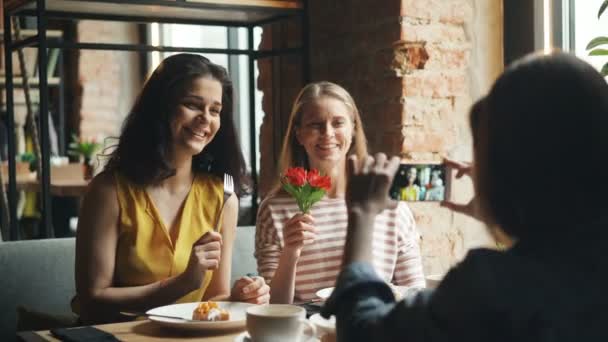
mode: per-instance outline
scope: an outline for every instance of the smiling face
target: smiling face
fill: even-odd
[[[222,107],[222,85],[219,81],[209,77],[203,77],[193,80],[190,87],[178,101],[174,110],[170,124],[174,145],[174,152],[177,154],[188,154],[192,156],[200,153],[214,138],[220,127],[220,115]]]
[[[417,170],[413,167],[407,171],[407,176],[408,184],[411,185],[416,181],[417,174]]]
[[[349,107],[339,100],[329,97],[321,97],[303,106],[300,125],[296,129],[296,138],[300,145],[304,147],[311,167],[316,168],[325,173],[337,166],[343,165],[348,151],[351,145],[354,132],[353,115]]]

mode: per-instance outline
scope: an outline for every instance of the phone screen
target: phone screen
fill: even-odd
[[[389,193],[390,197],[396,200],[407,201],[443,201],[449,198],[449,178],[447,172],[447,167],[443,164],[400,164],[399,168],[395,176]]]

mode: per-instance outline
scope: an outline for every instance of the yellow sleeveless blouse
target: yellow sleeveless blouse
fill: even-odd
[[[114,176],[119,206],[119,235],[115,262],[114,286],[122,287],[144,285],[179,275],[186,269],[193,244],[208,231],[212,231],[223,202],[223,183],[219,178],[206,174],[196,175],[189,193],[186,197],[177,225],[178,234],[174,245],[158,211],[145,190],[132,184],[116,172]],[[175,303],[195,302],[201,300],[213,276],[213,271],[207,271],[200,288],[178,299]],[[80,314],[80,303],[76,295],[71,302],[72,312]],[[219,224],[218,229],[221,229],[221,218]]]
[[[178,213],[177,236],[174,244],[157,209],[145,190],[130,183],[123,177],[115,173],[115,181],[120,211],[119,218],[119,237],[117,247],[115,271],[115,286],[135,286],[148,284],[179,275],[186,270],[193,244],[208,231],[212,231],[223,203],[223,183],[219,178],[206,174],[200,174],[195,176],[191,189],[186,198],[181,213]],[[201,301],[213,275],[213,271],[207,271],[200,288],[180,298],[177,303]]]

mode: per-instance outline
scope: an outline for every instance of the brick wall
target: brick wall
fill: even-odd
[[[292,104],[299,91],[304,85],[302,75],[302,60],[300,56],[292,54],[275,57],[258,59],[257,64],[259,71],[256,87],[263,92],[262,103],[262,109],[265,114],[260,129],[260,138],[259,143],[261,166],[259,178],[260,180],[259,187],[262,198],[270,190],[277,178],[276,175],[281,171],[276,168],[280,153],[281,145],[288,123],[288,119]],[[263,50],[294,48],[301,46],[301,26],[298,20],[290,20],[264,26],[262,38],[258,49]]]
[[[471,160],[471,141],[467,121],[469,107],[473,99],[484,93],[502,68],[502,38],[501,3],[493,0],[384,0],[380,3],[375,0],[310,0],[310,50],[312,81],[327,80],[341,84],[352,94],[360,108],[371,150],[401,155],[406,160],[435,160],[446,153],[455,159]],[[492,244],[483,227],[472,219],[454,214],[431,203],[412,203],[411,207],[423,238],[422,247],[426,274],[442,273],[461,258],[468,249],[475,246]],[[453,183],[453,199],[463,201],[468,200],[472,194],[472,182],[466,180]],[[263,147],[265,137],[261,137]]]
[[[140,62],[137,54],[133,52],[89,50],[81,50],[78,59],[78,77],[75,101],[76,115],[74,119],[82,137],[117,136],[123,120],[133,103],[142,84],[140,73]],[[77,29],[78,41],[83,42],[112,43],[139,43],[137,28],[134,24],[84,20],[78,22]]]

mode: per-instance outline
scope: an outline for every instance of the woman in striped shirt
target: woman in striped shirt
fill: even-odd
[[[333,286],[340,269],[347,227],[347,212],[344,198],[346,186],[346,157],[353,154],[362,159],[367,155],[366,141],[359,113],[353,99],[344,88],[329,82],[311,83],[301,91],[293,106],[286,136],[281,153],[280,170],[298,166],[308,169],[315,168],[332,179],[332,188],[323,199],[314,205],[308,213],[301,213],[295,201],[280,189],[279,183],[260,206],[257,222],[255,255],[259,273],[271,284],[271,303],[292,303],[314,299],[316,290]],[[425,287],[419,245],[419,237],[412,214],[403,201],[394,209],[384,210],[375,221],[373,237],[373,266],[386,282],[413,287]]]

